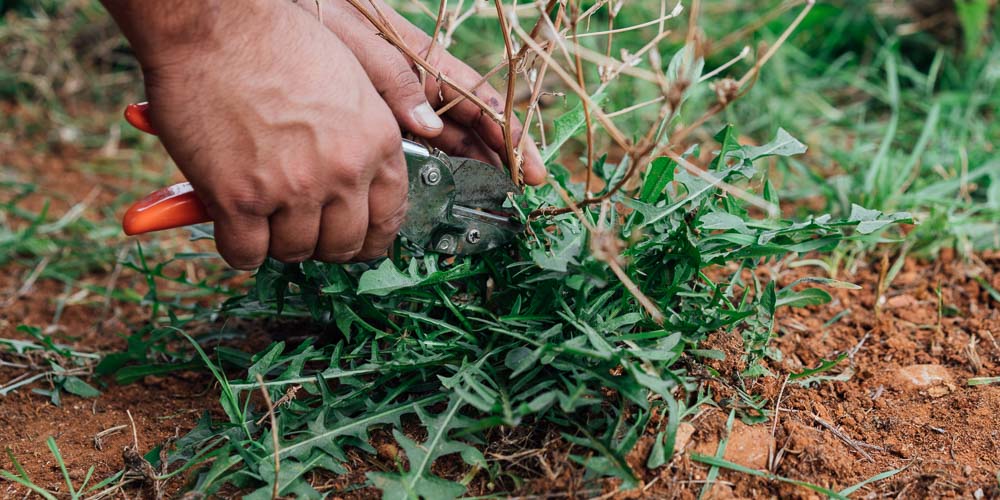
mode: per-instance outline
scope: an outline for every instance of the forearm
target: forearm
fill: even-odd
[[[220,45],[224,36],[232,36],[234,26],[241,25],[254,18],[263,19],[271,16],[276,5],[280,3],[273,0],[101,0],[130,43],[137,57],[145,67],[157,67],[171,64],[175,59],[191,49],[210,50]]]

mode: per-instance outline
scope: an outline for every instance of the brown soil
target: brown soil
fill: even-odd
[[[778,418],[754,427],[734,426],[725,455],[731,461],[838,491],[885,471],[906,468],[895,476],[862,489],[856,494],[910,498],[1000,496],[1000,385],[968,386],[968,378],[1000,375],[1000,304],[972,277],[979,276],[996,288],[1000,285],[1000,254],[994,253],[963,261],[946,252],[933,263],[908,260],[894,282],[880,298],[877,293],[882,262],[859,270],[854,276],[842,277],[862,286],[860,291],[835,290],[832,305],[782,311],[778,337],[773,343],[785,357],[769,366],[779,377],[748,382],[752,393],[764,393],[772,410],[780,393]],[[734,484],[720,484],[712,491],[720,497],[814,497],[812,492],[796,486],[725,472],[719,477]],[[725,431],[727,408],[707,408],[694,423],[696,431],[689,450],[712,455]],[[824,375],[843,375],[848,380],[820,382],[807,389],[784,377],[843,354],[849,357]],[[683,456],[672,469],[660,471],[660,485],[681,479],[704,479],[706,468]],[[735,381],[728,387],[717,386],[716,400],[734,396]],[[790,272],[778,280],[786,285],[800,273]],[[831,324],[825,325],[843,311],[848,311]],[[726,341],[714,340],[725,351]]]
[[[643,437],[629,461],[643,481],[641,489],[615,495],[622,498],[695,498],[702,488],[709,468],[691,459],[691,453],[714,454],[721,438],[728,436],[726,460],[837,490],[891,469],[906,468],[889,479],[864,487],[856,494],[916,498],[950,496],[1000,497],[1000,385],[968,386],[969,377],[1000,376],[1000,306],[972,276],[979,276],[1000,290],[1000,254],[992,253],[961,260],[948,253],[933,262],[909,260],[883,295],[877,295],[884,262],[863,263],[853,275],[839,277],[862,286],[863,290],[832,290],[834,302],[824,306],[782,311],[773,346],[781,350],[782,361],[768,361],[774,377],[746,380],[738,375],[746,366],[737,337],[716,334],[705,345],[729,353],[727,360],[713,366],[723,377],[707,382],[718,405],[704,407],[690,425],[682,426],[681,450],[671,463],[652,472],[643,468],[656,428]],[[45,397],[23,390],[0,400],[0,448],[9,448],[36,482],[54,490],[65,491],[59,470],[44,441],[54,435],[73,478],[79,481],[91,465],[100,479],[123,468],[122,449],[134,443],[127,411],[132,414],[141,453],[191,428],[202,411],[217,409],[217,396],[206,374],[185,374],[120,386],[109,381],[94,400],[66,396],[61,407],[52,406]],[[549,429],[537,428],[492,433],[485,456],[526,480],[517,493],[589,497],[612,491],[613,481],[595,487],[584,482],[582,469],[567,460],[568,445]],[[147,314],[135,306],[94,299],[66,306],[58,326],[58,337],[82,350],[114,350],[124,346],[123,336]],[[0,338],[22,338],[17,325],[49,326],[63,285],[43,280],[0,312]],[[709,493],[716,498],[776,496],[818,498],[816,494],[800,487],[723,470]],[[335,490],[363,480],[365,470],[392,469],[397,451],[387,433],[375,433],[378,456],[354,455],[349,477],[316,480],[322,489]],[[756,415],[738,396],[738,389],[765,396],[768,412],[779,406],[776,418],[754,426],[736,422],[729,433],[724,424],[732,407],[742,415]],[[82,200],[101,179],[90,178],[67,183],[65,175],[35,177],[51,193],[56,190],[69,202]],[[849,356],[825,375],[838,375],[844,380],[819,382],[806,389],[785,376],[842,354]],[[21,286],[28,270],[11,265],[0,270],[0,302],[7,299]],[[434,472],[458,479],[468,470],[444,460]],[[0,497],[24,496],[24,489],[0,480]],[[807,271],[772,269],[784,285]],[[490,493],[489,479],[480,477],[470,485],[470,493]],[[73,162],[31,159],[10,163],[6,164],[65,165]],[[95,443],[97,433],[124,424],[125,428]],[[0,368],[0,384],[19,374],[12,368]],[[108,270],[97,270],[90,280],[106,283]],[[0,469],[13,470],[6,453],[0,457]],[[369,497],[376,493],[363,489],[352,496]],[[142,290],[134,275],[126,280]]]

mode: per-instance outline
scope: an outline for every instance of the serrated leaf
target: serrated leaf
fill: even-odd
[[[482,455],[468,450],[472,446],[455,441],[449,441],[448,433],[456,423],[461,400],[453,397],[447,408],[440,414],[432,418],[422,409],[417,410],[421,420],[428,431],[428,438],[424,443],[418,444],[397,430],[393,429],[393,435],[405,453],[410,466],[408,471],[397,473],[370,473],[366,474],[373,484],[383,492],[383,499],[453,499],[462,495],[466,489],[463,485],[434,476],[430,471],[431,466],[439,457],[453,453],[460,453],[464,459],[468,459],[482,463]]]
[[[721,212],[713,212],[702,216],[700,220],[703,229],[710,230],[734,230],[740,233],[747,234],[752,234],[752,232],[741,218],[732,214]]]
[[[710,170],[718,171],[727,166],[726,160],[732,152],[742,149],[737,139],[735,126],[728,124],[713,137],[720,145],[720,150],[710,164]]]
[[[433,404],[445,398],[440,395],[435,395],[410,403],[369,411],[362,417],[351,419],[339,418],[333,426],[327,426],[325,414],[320,414],[318,418],[310,423],[313,431],[308,438],[298,440],[293,444],[281,447],[280,456],[303,458],[315,447],[321,447],[333,442],[333,439],[342,436],[365,437],[368,429],[374,425],[390,423],[397,423],[399,418],[403,415],[414,412],[418,406]]]
[[[361,275],[357,288],[357,295],[368,294],[382,297],[399,290],[430,284],[445,282],[466,275],[469,271],[470,266],[467,260],[447,270],[439,270],[437,266],[437,256],[429,254],[422,260],[414,258],[410,260],[407,274],[400,271],[390,259],[384,260],[377,268],[368,270]],[[420,271],[420,262],[424,264],[425,272]]]
[[[873,233],[895,223],[908,221],[912,220],[910,214],[904,212],[891,214],[884,217],[882,212],[877,210],[868,209],[852,203],[851,212],[848,219],[849,222],[857,222],[856,231],[860,234],[864,235]]]
[[[786,157],[805,153],[808,148],[782,128],[779,128],[774,140],[762,146],[748,146],[743,148],[750,161],[753,161],[770,156],[781,156]]]
[[[550,248],[536,248],[531,251],[531,257],[535,264],[543,269],[566,273],[569,265],[574,265],[578,263],[577,258],[582,250],[584,234],[582,231],[572,232],[567,231],[561,235],[549,234],[548,238],[550,242]]]

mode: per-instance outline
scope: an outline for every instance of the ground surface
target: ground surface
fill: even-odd
[[[724,458],[742,465],[838,490],[894,468],[906,469],[886,480],[864,488],[858,493],[917,498],[932,496],[1000,496],[1000,385],[968,386],[968,378],[1000,375],[1000,304],[974,277],[978,277],[1000,290],[1000,254],[995,252],[961,259],[948,252],[933,263],[908,259],[891,286],[879,297],[880,276],[891,261],[860,262],[854,274],[837,276],[862,286],[863,290],[833,290],[834,302],[826,306],[782,311],[775,345],[784,357],[770,363],[776,377],[742,381],[739,336],[716,333],[707,345],[731,354],[715,366],[721,377],[706,382],[718,406],[708,406],[679,432],[681,453],[668,465],[650,473],[642,468],[656,429],[650,429],[633,455],[635,469],[644,479],[643,489],[619,496],[695,498],[702,489],[708,468],[689,459],[689,453],[715,454],[731,408],[753,415],[739,396],[739,390],[764,396],[771,411],[779,400],[777,417],[749,427],[737,419],[729,436]],[[123,386],[103,380],[102,395],[92,400],[67,395],[59,408],[48,403],[46,398],[23,389],[0,400],[0,447],[9,448],[39,485],[65,492],[60,471],[45,443],[54,435],[73,479],[80,480],[91,465],[100,479],[123,468],[122,449],[137,441],[141,452],[189,430],[203,411],[217,411],[216,392],[207,373],[183,373]],[[32,270],[11,263],[0,270],[0,338],[24,338],[15,328],[23,324],[51,329],[58,338],[82,351],[110,351],[124,347],[124,334],[140,325],[148,313],[141,306],[90,296],[67,301],[63,284],[40,279],[28,293],[17,294]],[[597,496],[614,485],[586,483],[579,468],[566,461],[567,444],[540,428],[530,436],[503,436],[503,449],[487,450],[486,457],[525,479],[516,493]],[[4,161],[40,184],[46,194],[65,201],[52,206],[56,213],[86,198],[96,185],[120,183],[120,178],[81,177],[71,168],[75,161],[29,156]],[[815,494],[800,487],[723,470],[710,495],[721,498],[773,496],[810,498]],[[338,490],[363,479],[364,471],[391,468],[397,451],[391,440],[375,432],[377,457],[357,455],[348,478],[315,478],[322,490]],[[785,377],[843,353],[848,356],[821,376],[836,377],[806,389]],[[797,271],[777,264],[771,272],[782,284],[791,283]],[[443,461],[434,472],[458,478],[468,471]],[[491,484],[481,476],[470,484],[470,494],[490,494]],[[142,280],[125,270],[120,286],[133,286],[142,294]],[[24,490],[0,481],[0,497],[20,496]],[[84,279],[99,283],[108,282],[109,270],[100,268]],[[0,367],[0,384],[18,376],[17,368]],[[376,492],[362,489],[348,495],[367,498]],[[12,469],[8,456],[0,456],[0,469]],[[96,209],[88,209],[84,217],[102,218]],[[120,429],[95,441],[100,432],[115,428]],[[135,419],[135,438],[127,412]],[[178,479],[168,489],[180,487]]]

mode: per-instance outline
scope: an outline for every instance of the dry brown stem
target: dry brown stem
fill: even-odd
[[[373,25],[383,38],[403,52],[409,59],[433,76],[440,82],[472,102],[489,118],[498,124],[503,125],[503,119],[496,111],[472,92],[460,85],[451,78],[433,66],[424,58],[409,47],[405,41],[396,32],[390,22],[374,15],[357,0],[345,0],[357,10]]]
[[[516,87],[517,65],[507,20],[502,4],[502,0],[494,0],[500,26],[502,32],[507,62],[508,73],[504,115],[503,133],[507,152],[508,165],[514,184],[518,186],[522,185],[523,172],[521,158],[512,133],[514,113],[513,114],[514,94]]]
[[[272,489],[272,499],[279,499],[280,475],[280,445],[276,420],[273,403],[262,376],[259,373],[255,376],[260,387],[260,391],[266,404],[267,412],[270,422],[273,451],[274,483]]]

